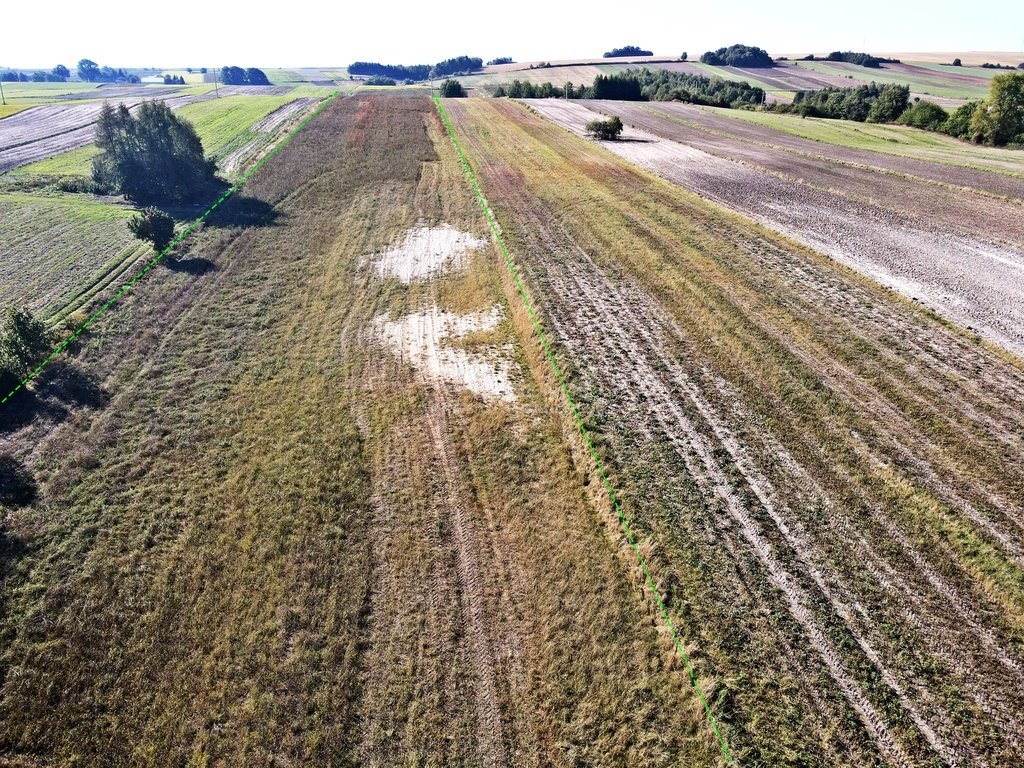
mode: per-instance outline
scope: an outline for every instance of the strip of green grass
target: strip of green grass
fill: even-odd
[[[844,147],[867,150],[954,166],[988,171],[1024,177],[1024,153],[972,144],[943,135],[902,126],[860,123],[853,121],[807,118],[777,113],[708,108],[723,116],[752,123],[795,136]]]

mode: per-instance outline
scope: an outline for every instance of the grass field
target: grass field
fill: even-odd
[[[656,627],[628,563],[622,560],[548,405],[551,385],[521,306],[506,301],[512,290],[489,247],[473,254],[467,268],[408,285],[377,276],[365,259],[402,239],[412,226],[443,223],[481,236],[485,226],[428,96],[395,92],[342,98],[309,125],[242,192],[274,206],[275,225],[242,229],[211,223],[190,246],[180,267],[155,271],[90,333],[68,365],[94,383],[94,395],[68,419],[59,376],[36,389],[36,418],[3,422],[0,445],[39,485],[34,502],[5,507],[0,626],[0,753],[8,759],[127,764],[283,762],[348,765],[440,765],[583,764],[599,766],[715,765],[721,760],[682,670]],[[495,331],[465,342],[480,354],[503,356],[515,370],[515,400],[498,402],[431,378],[384,344],[378,328],[432,307],[455,314],[495,310],[507,318]]]
[[[276,131],[255,130],[258,123],[276,110],[299,99],[322,98],[329,95],[329,89],[312,86],[299,86],[283,96],[235,95],[190,104],[177,110],[177,114],[192,123],[198,132],[207,155],[221,162],[230,159],[229,166],[226,171],[230,177],[237,177],[243,169],[244,162],[276,136]],[[12,176],[87,176],[91,171],[91,161],[98,151],[94,146],[86,146],[31,163],[15,170]],[[232,156],[241,155],[236,161]]]
[[[0,304],[26,306],[47,320],[78,308],[145,251],[127,230],[126,222],[132,213],[130,207],[95,201],[86,196],[48,196],[8,193],[0,195],[0,219],[3,223],[4,236],[0,249]]]
[[[976,145],[936,133],[895,125],[878,125],[849,121],[811,118],[763,112],[709,108],[719,115],[760,125],[782,132],[816,141],[857,149],[863,149],[965,168],[975,168],[1024,177],[1024,153]]]
[[[841,66],[826,62],[810,61],[792,62],[795,66],[826,74],[850,79],[850,87],[865,83],[908,85],[912,92],[954,99],[974,99],[985,98],[988,94],[987,88],[951,82],[937,73],[935,78],[927,78],[889,71],[883,68],[875,69],[856,66]]]

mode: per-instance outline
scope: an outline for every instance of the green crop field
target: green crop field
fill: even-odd
[[[131,263],[145,249],[129,234],[126,223],[134,210],[128,206],[111,204],[76,195],[45,196],[34,194],[0,193],[0,215],[4,236],[0,244],[0,305],[13,304],[24,305],[48,319],[78,308],[98,289],[114,278],[127,263]]]
[[[876,69],[852,66],[848,68],[817,61],[797,61],[794,65],[821,73],[850,79],[850,87],[865,83],[908,85],[913,92],[953,99],[968,99],[983,98],[988,95],[988,89],[944,80],[938,72],[933,80],[899,72],[888,71],[882,68]]]
[[[974,168],[1024,177],[1024,153],[972,144],[938,133],[924,131],[904,126],[873,124],[850,121],[814,118],[802,118],[798,116],[765,112],[709,108],[719,115],[753,123],[796,136],[855,149],[863,149],[968,168]]]

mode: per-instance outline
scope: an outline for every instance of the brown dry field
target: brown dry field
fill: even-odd
[[[269,162],[188,245],[179,263],[152,272],[0,419],[0,522],[0,765],[693,766],[722,762],[683,669],[640,590],[640,574],[620,550],[600,498],[561,430],[561,412],[529,323],[491,245],[473,252],[467,267],[410,285],[381,277],[366,258],[402,240],[411,227],[444,223],[483,238],[486,225],[428,96],[378,93],[338,99]],[[462,351],[503,355],[514,371],[515,401],[491,400],[425,374],[381,340],[378,326],[433,307],[456,313],[498,310],[505,320],[488,334],[460,340]],[[235,206],[267,213],[244,228],[233,224]],[[13,499],[11,476],[30,488]]]
[[[450,103],[461,141],[554,339],[573,391],[639,535],[647,537],[655,572],[701,675],[715,682],[714,701],[740,765],[1012,766],[1024,759],[1024,736],[1018,715],[1024,703],[1024,438],[1020,430],[1024,372],[1019,363],[836,262],[653,175],[608,150],[630,152],[641,143],[598,144],[581,139],[538,113],[575,125],[577,104],[472,100]]]
[[[631,128],[624,133],[625,141],[606,144],[611,151],[696,193],[754,219],[871,276],[1018,355],[1024,354],[1024,214],[1024,181],[1006,176],[996,182],[1016,190],[1015,200],[999,199],[958,186],[930,183],[906,173],[895,173],[872,166],[836,163],[832,157],[783,150],[731,134],[705,129],[702,109],[679,110],[676,106],[607,103],[565,103],[549,100],[534,107],[544,115],[579,134],[597,110],[619,114]]]

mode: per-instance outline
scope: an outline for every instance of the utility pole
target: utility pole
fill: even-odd
[[[219,98],[219,68],[215,67],[213,71],[214,75],[215,91],[215,98]]]
[[[2,101],[3,105],[6,105],[6,102],[5,97],[3,93],[2,80],[0,80],[0,101]]]

